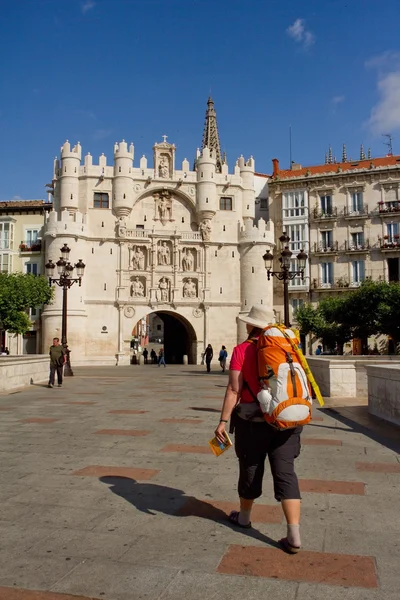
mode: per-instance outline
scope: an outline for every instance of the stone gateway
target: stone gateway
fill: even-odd
[[[175,146],[164,139],[153,147],[153,164],[149,166],[145,155],[134,165],[134,145],[123,141],[115,144],[113,165],[108,165],[104,154],[95,165],[89,153],[83,158],[79,142],[72,147],[67,140],[62,147],[60,158],[55,160],[52,187],[54,209],[46,220],[44,236],[47,260],[58,261],[61,247],[66,242],[71,249],[71,256],[82,259],[87,266],[81,287],[73,286],[68,292],[68,340],[74,364],[128,364],[133,328],[139,323],[145,323],[151,313],[157,313],[163,320],[166,338],[165,352],[181,362],[186,354],[190,363],[200,363],[206,345],[231,348],[246,335],[237,319],[240,314],[247,313],[252,305],[261,303],[272,306],[272,282],[268,282],[262,257],[266,250],[274,248],[273,224],[263,219],[258,198],[266,191],[267,177],[256,174],[254,159],[240,157],[230,173],[226,159],[221,156],[214,106],[211,97],[208,103],[202,149],[197,151],[193,171],[185,158],[180,166],[175,164]],[[46,307],[42,314],[43,342],[45,350],[60,327],[62,301],[60,289],[56,289],[54,303]],[[168,339],[173,340],[174,348],[168,349]]]

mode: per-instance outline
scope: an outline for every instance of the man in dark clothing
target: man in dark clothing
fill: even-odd
[[[211,371],[211,363],[213,356],[213,349],[210,343],[208,345],[205,351],[205,360],[207,369],[207,373]]]
[[[63,372],[63,368],[66,358],[66,354],[64,349],[59,342],[59,338],[53,338],[53,344],[50,348],[49,354],[50,356],[50,374],[48,387],[53,389],[55,382],[55,373],[57,372],[58,387],[62,387]]]
[[[144,364],[148,364],[148,350],[145,348],[143,352],[144,362]]]

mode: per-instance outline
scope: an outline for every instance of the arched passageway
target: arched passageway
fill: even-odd
[[[146,346],[149,352],[153,349],[158,353],[159,349],[163,346],[167,364],[183,364],[184,360],[184,356],[186,356],[189,364],[196,364],[197,350],[197,339],[195,331],[190,322],[182,316],[173,312],[160,310],[146,316],[146,329],[147,333]],[[153,323],[160,323],[161,319],[162,325],[157,325],[157,329],[151,329]],[[159,319],[152,319],[155,315]]]

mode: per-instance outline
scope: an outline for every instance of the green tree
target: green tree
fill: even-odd
[[[376,308],[376,320],[378,333],[385,334],[391,337],[396,345],[400,343],[400,283],[395,283],[386,284],[382,289],[380,301]]]
[[[351,330],[346,324],[342,324],[340,317],[342,310],[343,300],[343,296],[326,297],[316,308],[310,304],[305,304],[297,311],[295,316],[301,330],[305,335],[312,334],[317,338],[322,340],[323,344],[334,350],[337,346],[341,354],[343,351],[343,345],[351,339]]]
[[[14,274],[0,273],[0,323],[2,328],[11,332],[23,334],[31,327],[31,323],[27,313],[28,309],[51,303],[54,291],[49,285],[48,280],[42,276],[35,276],[31,274],[13,273]]]

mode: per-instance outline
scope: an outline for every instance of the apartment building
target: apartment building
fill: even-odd
[[[7,273],[19,272],[30,273],[35,275],[44,274],[44,255],[42,251],[42,239],[45,213],[51,210],[52,204],[43,200],[13,200],[11,201],[0,201],[0,272]],[[32,323],[32,329],[23,336],[15,335],[0,329],[0,346],[7,346],[11,354],[40,353],[40,307],[30,310],[30,316]]]
[[[303,247],[309,257],[304,279],[296,278],[289,285],[292,313],[305,302],[318,302],[329,294],[335,294],[359,286],[367,277],[375,280],[400,281],[400,156],[389,155],[377,158],[365,157],[362,147],[359,160],[347,161],[345,147],[341,163],[334,162],[331,151],[324,164],[306,167],[294,163],[289,170],[280,170],[278,160],[273,159],[273,174],[268,182],[269,190],[270,218],[275,222],[276,240],[285,230],[291,238],[290,248],[293,253],[292,265],[296,268],[295,254]],[[274,295],[276,310],[281,311],[283,306],[282,283],[274,281]]]

